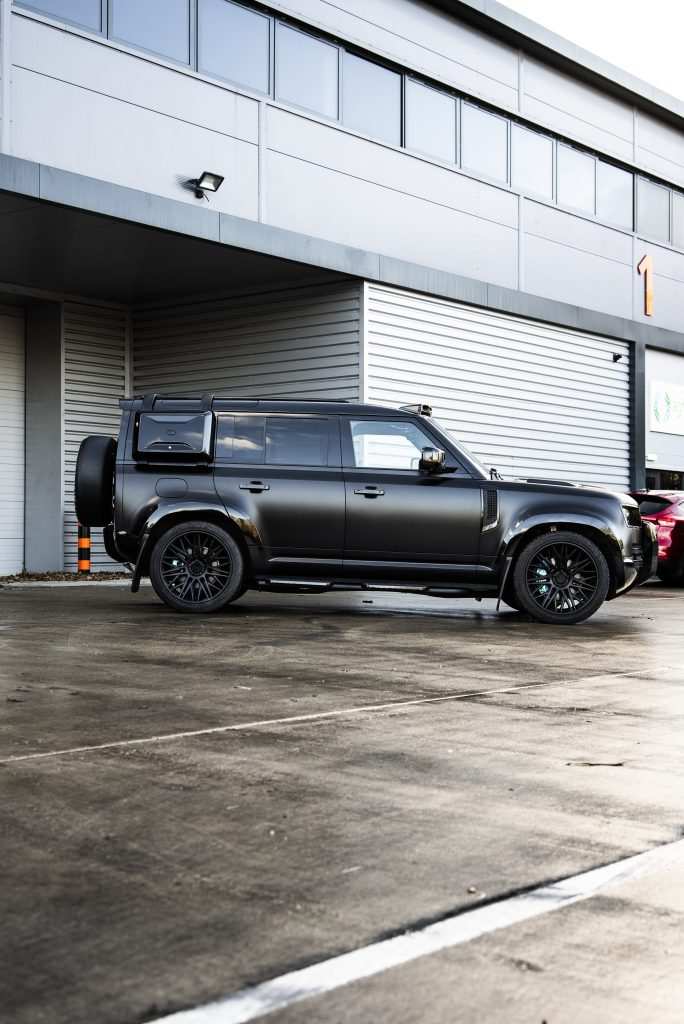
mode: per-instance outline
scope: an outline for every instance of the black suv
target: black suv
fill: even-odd
[[[654,528],[641,520],[637,503],[629,496],[557,481],[504,479],[484,466],[433,419],[428,406],[386,407],[338,402],[227,399],[209,394],[200,398],[151,396],[123,400],[120,438],[88,436],[80,447],[76,475],[76,510],[84,526],[103,526],[108,555],[133,567],[133,592],[147,574],[160,598],[175,610],[194,612],[217,611],[250,589],[301,591],[332,589],[393,589],[444,597],[497,598],[545,623],[577,623],[591,616],[605,601],[625,593],[655,573],[657,557]]]

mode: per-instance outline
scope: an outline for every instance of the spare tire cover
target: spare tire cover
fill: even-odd
[[[116,442],[113,437],[92,434],[81,442],[77,459],[75,477],[75,502],[77,518],[81,525],[92,527],[106,526],[113,520],[113,491],[116,450]]]

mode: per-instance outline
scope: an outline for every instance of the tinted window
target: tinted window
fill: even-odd
[[[633,174],[606,163],[599,161],[597,171],[597,215],[602,219],[630,230],[633,228]]]
[[[672,192],[673,210],[673,243],[680,248],[684,248],[684,195],[677,192]]]
[[[328,459],[329,421],[324,419],[301,417],[268,417],[266,425],[266,462],[270,464],[298,466],[326,466]]]
[[[282,24],[278,24],[276,42],[276,86],[277,98],[322,114],[333,119],[338,118],[338,49],[333,45]]]
[[[355,130],[398,146],[401,141],[401,75],[363,59],[345,52],[343,74],[343,123]]]
[[[558,145],[558,203],[591,214],[595,214],[595,159],[589,155],[563,145]]]
[[[189,0],[110,0],[111,35],[123,41],[143,48],[182,63],[190,63],[190,21]]]
[[[405,95],[406,112],[405,117],[406,147],[452,163],[456,161],[456,102],[454,98],[440,91],[421,84],[411,79],[407,79]]]
[[[553,140],[547,137],[514,124],[512,128],[512,184],[514,188],[549,199],[553,199]]]
[[[644,516],[658,515],[671,506],[672,502],[671,499],[665,499],[652,496],[644,499],[638,499],[640,514]]]
[[[665,241],[669,241],[669,229],[670,195],[669,190],[640,177],[639,182],[638,207],[638,230],[650,237]]]
[[[27,5],[37,9],[49,16],[61,18],[98,32],[102,30],[101,15],[101,5],[100,0],[27,0]]]
[[[243,7],[228,0],[200,0],[198,14],[198,25],[199,69],[257,91],[267,93],[270,88],[269,64],[270,58],[269,36],[270,32],[270,19],[266,16]]]
[[[222,415],[218,417],[216,441],[216,459],[229,460],[235,463],[260,464],[264,463],[265,416],[248,416],[247,415]]]
[[[507,147],[508,125],[507,120],[464,102],[462,109],[461,146],[461,160],[463,168],[496,180],[507,181]]]
[[[418,470],[422,448],[436,446],[431,438],[413,423],[406,421],[350,421],[355,464],[356,468],[375,468],[405,470]]]

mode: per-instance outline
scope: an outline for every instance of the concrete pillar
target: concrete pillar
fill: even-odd
[[[26,433],[25,446],[26,468],[25,501],[25,564],[27,571],[63,571],[63,417],[61,304],[56,302],[41,302],[27,307],[26,328]]]

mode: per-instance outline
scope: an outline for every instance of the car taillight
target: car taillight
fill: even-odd
[[[658,516],[655,520],[657,527],[665,529],[670,530],[675,526],[678,521],[676,517],[672,516]]]

